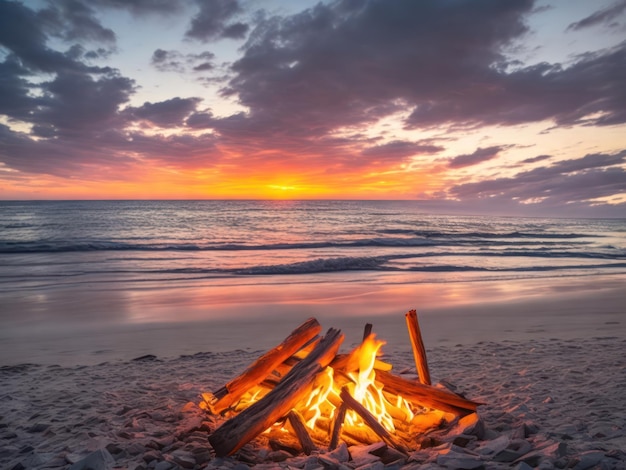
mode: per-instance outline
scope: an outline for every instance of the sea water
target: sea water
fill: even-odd
[[[42,339],[56,330],[92,336],[106,325],[140,325],[270,316],[283,322],[291,315],[366,316],[423,308],[530,296],[559,279],[571,279],[574,286],[605,277],[619,284],[626,273],[626,219],[558,219],[426,214],[415,201],[0,201],[0,339],[31,338],[36,332]]]
[[[66,286],[97,282],[119,283],[155,281],[170,282],[191,279],[254,277],[261,283],[264,276],[292,276],[323,273],[345,273],[347,279],[358,278],[363,272],[394,273],[419,273],[424,281],[449,282],[460,279],[516,278],[548,273],[552,276],[590,275],[607,273],[626,272],[626,219],[551,219],[432,215],[421,213],[418,203],[391,201],[57,201],[51,202],[0,202],[0,276],[2,290]]]

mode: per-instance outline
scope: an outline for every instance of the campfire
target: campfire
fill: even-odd
[[[382,443],[403,454],[420,448],[429,433],[454,425],[461,417],[475,413],[479,403],[469,400],[446,387],[432,385],[424,346],[416,313],[414,309],[405,315],[418,378],[411,380],[392,373],[392,365],[379,359],[384,341],[377,339],[370,324],[366,325],[362,342],[348,354],[337,353],[344,337],[340,330],[332,328],[320,338],[321,327],[316,319],[311,318],[293,331],[283,342],[260,357],[239,376],[212,393],[204,393],[201,407],[214,415],[221,415],[225,421],[210,434],[209,440],[217,456],[231,455],[255,438],[262,438],[274,448],[309,454],[319,449],[335,449],[341,441],[349,445]]]

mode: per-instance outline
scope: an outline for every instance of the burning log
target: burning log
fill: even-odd
[[[269,393],[234,417],[224,423],[209,436],[209,441],[218,456],[231,455],[244,445],[288,413],[291,408],[309,393],[311,384],[316,375],[326,367],[335,356],[344,337],[342,333],[338,330],[331,328],[327,334],[307,357],[293,367],[289,373]]]
[[[336,415],[333,423],[329,446],[329,450],[333,450],[337,447],[344,421],[347,410],[347,405],[343,401]]]
[[[427,360],[426,353],[418,321],[416,310],[411,310],[406,315],[406,320],[414,357],[419,380],[422,384],[431,385],[431,380]]]
[[[371,323],[366,323],[365,328],[364,326],[363,340],[364,340],[371,334],[373,326]]]
[[[376,380],[383,384],[384,388],[387,392],[394,393],[402,395],[406,399],[412,401],[423,406],[448,411],[460,415],[465,415],[470,412],[474,412],[481,403],[468,400],[454,393],[431,386],[417,383],[397,376],[385,371],[377,371]]]
[[[404,453],[409,451],[401,444],[378,422],[377,418],[373,415],[360,403],[353,398],[346,387],[343,387],[340,394],[340,397],[346,405],[348,407],[357,413],[366,424],[384,441],[389,445]]]
[[[237,401],[246,391],[262,382],[271,372],[287,359],[301,349],[305,344],[318,335],[321,330],[321,326],[316,319],[311,318],[293,331],[283,342],[266,353],[258,359],[239,376],[228,383],[213,394],[215,399],[210,405],[212,413],[216,414],[227,408]]]

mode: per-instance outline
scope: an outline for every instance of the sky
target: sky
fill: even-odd
[[[428,211],[540,216],[626,217],[626,0],[337,0],[0,0],[0,199],[415,199]]]

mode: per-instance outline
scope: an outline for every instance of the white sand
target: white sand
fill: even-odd
[[[237,350],[223,353],[202,353],[178,358],[108,363],[98,365],[66,367],[43,365],[7,366],[0,368],[0,469],[68,468],[96,449],[109,449],[100,462],[104,468],[234,468],[238,462],[233,459],[215,459],[208,448],[206,434],[214,424],[196,406],[201,392],[216,389],[240,372],[258,356],[258,352]],[[455,468],[455,462],[438,457],[441,453],[467,452],[466,466],[483,458],[485,468],[528,468],[525,463],[495,463],[483,450],[513,438],[523,426],[535,430],[525,439],[539,455],[538,468],[626,468],[626,399],[626,340],[607,331],[584,339],[529,339],[429,347],[428,352],[433,380],[444,379],[458,386],[470,398],[485,402],[478,412],[492,432],[485,443],[475,443],[472,451],[447,444],[438,449],[418,452],[403,465],[407,468]],[[408,343],[403,349],[399,344],[387,358],[398,370],[413,365]],[[259,468],[287,467],[288,462],[259,465]],[[285,323],[280,329],[283,337],[295,326]],[[306,460],[293,458],[290,465],[303,464]]]

